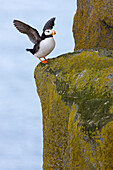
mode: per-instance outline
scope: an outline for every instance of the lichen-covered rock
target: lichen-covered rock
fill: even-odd
[[[75,50],[80,49],[89,49],[98,47],[105,48],[113,49],[113,1],[111,0],[77,0],[77,11],[74,17],[73,28],[73,33],[75,41]]]
[[[108,170],[113,168],[113,101],[113,51],[104,49],[99,49],[97,50],[88,50],[84,51],[65,54],[58,57],[54,59],[48,60],[47,64],[40,63],[36,68],[34,73],[37,87],[37,91],[41,101],[42,106],[43,118],[43,169],[49,170],[52,169],[66,170],[85,169],[106,169]]]

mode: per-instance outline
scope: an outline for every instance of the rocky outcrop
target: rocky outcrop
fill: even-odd
[[[113,51],[105,49],[97,49],[95,50],[84,50],[80,52],[69,53],[60,56],[54,59],[49,60],[47,64],[40,63],[36,68],[34,72],[37,89],[38,94],[40,98],[42,106],[43,120],[43,169],[49,170],[52,169],[66,170],[85,169],[113,169],[113,151],[112,153],[113,147],[113,57]]]
[[[111,0],[77,0],[77,11],[74,18],[73,29],[73,33],[75,40],[75,50],[82,49],[98,48],[99,47],[104,48],[113,49],[113,1]]]
[[[50,60],[49,59],[47,64],[40,63],[36,68],[34,72],[38,95],[39,95],[41,101],[43,118],[43,170],[77,170],[75,169],[83,170],[87,169],[90,170],[104,169],[109,170],[113,169],[113,96],[113,13],[112,9],[113,5],[111,0],[77,0],[77,11],[74,18],[73,29],[73,33],[75,40],[75,52],[62,55]]]

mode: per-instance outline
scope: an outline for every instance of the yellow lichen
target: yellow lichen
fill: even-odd
[[[112,94],[113,86],[113,51],[108,50],[104,49],[97,50],[99,51],[91,50],[74,53],[70,53],[60,56],[57,58],[49,60],[47,64],[45,65],[41,63],[36,67],[35,72],[35,78],[37,87],[37,91],[41,101],[42,106],[43,118],[43,169],[49,170],[52,169],[71,169],[69,170],[81,169],[85,170],[86,169],[108,169],[113,168],[112,160],[113,140],[113,92]]]
[[[112,0],[107,1],[105,0],[89,0],[91,1],[85,0],[78,0],[77,3],[77,9],[76,13],[74,17],[73,24],[73,34],[75,41],[75,50],[82,49],[100,48],[106,48],[113,49],[113,39],[112,41],[113,33],[113,17]]]

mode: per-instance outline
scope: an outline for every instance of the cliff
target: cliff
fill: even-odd
[[[34,73],[36,82],[37,90],[39,96],[41,101],[42,106],[43,120],[43,169],[68,169],[72,170],[77,169],[99,169],[97,168],[106,169],[113,169],[113,160],[112,162],[113,154],[113,87],[113,51],[105,49],[97,49],[95,50],[84,50],[80,52],[68,53],[55,58],[48,61],[49,62],[45,65],[41,63],[37,66]]]
[[[38,95],[39,95],[42,107],[43,121],[43,170],[77,170],[75,169],[83,170],[87,169],[90,170],[104,169],[109,170],[113,169],[113,96],[113,19],[112,0],[77,0],[77,11],[74,17],[73,28],[73,33],[75,40],[75,52],[65,54],[49,60],[47,64],[40,63],[35,69],[34,75],[36,83]]]
[[[113,1],[111,0],[77,0],[77,11],[74,17],[73,28],[73,33],[75,41],[75,50],[84,48],[82,49],[99,48],[97,47],[113,49]]]

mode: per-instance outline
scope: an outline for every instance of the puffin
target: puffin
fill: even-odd
[[[39,58],[39,60],[43,63],[47,63],[47,59],[45,57],[52,52],[52,51],[55,47],[55,41],[53,37],[56,33],[53,29],[53,26],[56,24],[54,23],[56,18],[54,17],[52,18],[46,22],[43,28],[43,31],[41,36],[38,31],[34,28],[27,24],[21,21],[17,20],[13,20],[14,25],[17,29],[20,32],[27,35],[31,42],[35,44],[34,45],[32,49],[25,49],[28,51],[32,53],[35,57]],[[43,58],[44,60],[40,59]]]

